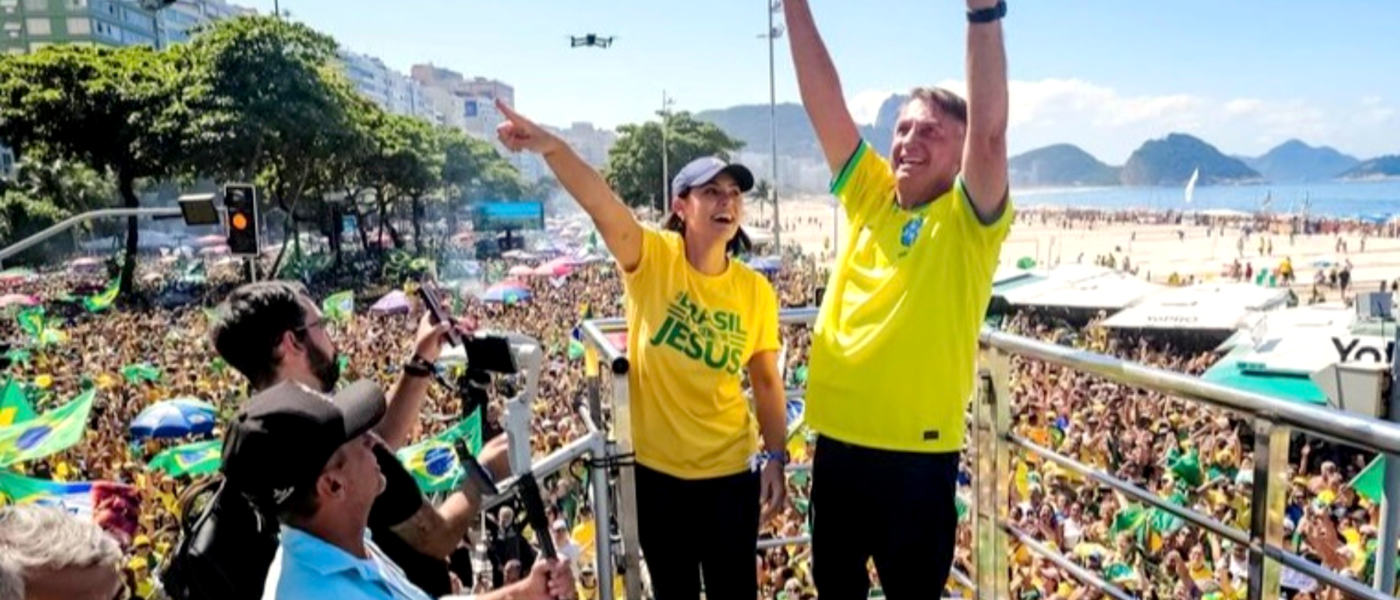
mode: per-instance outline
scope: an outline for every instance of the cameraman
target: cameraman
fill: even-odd
[[[470,477],[437,508],[427,502],[414,480],[393,454],[407,439],[420,414],[450,325],[433,325],[426,315],[419,325],[415,340],[415,354],[404,366],[402,375],[391,389],[387,412],[374,429],[384,442],[373,451],[386,481],[385,491],[374,500],[368,521],[373,540],[406,574],[411,582],[435,598],[452,593],[447,557],[459,546],[482,507],[481,493]],[[340,377],[338,350],[317,307],[301,285],[283,280],[247,284],[235,290],[218,309],[211,337],[218,354],[248,379],[253,394],[285,381],[295,381],[324,392],[332,391]],[[505,436],[498,436],[483,448],[481,462],[497,478],[509,475]],[[270,550],[242,558],[256,565],[258,572],[237,584],[260,588],[274,554]]]

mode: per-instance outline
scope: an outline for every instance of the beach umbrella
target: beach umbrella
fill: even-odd
[[[510,268],[508,271],[508,275],[515,276],[530,276],[534,274],[534,270],[527,266],[523,265],[518,265]]]
[[[393,290],[378,300],[369,310],[373,313],[383,314],[406,313],[410,311],[410,304],[406,294],[401,290]]]
[[[130,424],[130,430],[134,438],[176,438],[194,434],[206,434],[214,429],[216,411],[214,406],[195,398],[178,398],[157,403],[142,411]]]
[[[34,271],[30,269],[21,267],[15,267],[0,272],[0,281],[7,282],[20,281],[29,279],[35,277]]]
[[[534,270],[535,275],[554,277],[558,277],[565,276],[573,272],[574,268],[571,257],[566,256],[554,259],[543,264]]]
[[[0,308],[12,306],[37,306],[41,303],[38,298],[34,296],[26,294],[6,294],[0,297]]]
[[[1030,269],[1036,267],[1036,262],[1034,258],[1028,257],[1023,257],[1016,262],[1016,267],[1020,269]]]
[[[511,304],[528,300],[532,297],[528,289],[515,282],[504,282],[491,287],[479,297],[484,302]]]
[[[98,259],[91,257],[82,257],[71,260],[67,264],[68,270],[71,272],[90,271],[100,269],[103,263]]]

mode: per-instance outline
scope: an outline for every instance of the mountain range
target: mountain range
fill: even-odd
[[[1313,146],[1292,138],[1258,157],[1230,156],[1198,137],[1174,132],[1161,139],[1145,141],[1122,166],[1108,165],[1073,144],[1054,144],[1010,157],[1009,168],[1013,186],[1032,187],[1184,185],[1196,169],[1200,170],[1199,185],[1269,182],[1289,183],[1334,180],[1355,180],[1400,177],[1400,155],[1389,155],[1363,161],[1326,146]],[[696,113],[696,119],[713,123],[745,144],[745,151],[765,155],[771,152],[770,106],[748,105]],[[775,106],[779,155],[784,161],[825,166],[823,154],[803,107],[789,103]],[[898,112],[907,97],[896,95],[884,101],[873,124],[860,126],[861,135],[881,154],[888,153]]]

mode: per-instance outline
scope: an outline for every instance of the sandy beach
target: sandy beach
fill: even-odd
[[[1048,224],[1021,214],[1002,250],[1002,265],[1012,265],[1025,256],[1036,260],[1038,265],[1094,263],[1096,257],[1114,255],[1119,265],[1125,256],[1142,276],[1164,284],[1173,273],[1203,281],[1221,278],[1226,268],[1238,257],[1242,265],[1252,265],[1254,271],[1277,268],[1282,260],[1291,257],[1299,289],[1310,288],[1318,266],[1351,262],[1353,287],[1363,291],[1375,290],[1381,280],[1393,280],[1400,275],[1400,239],[1369,236],[1362,245],[1361,234],[1343,234],[1348,251],[1337,252],[1337,235],[1307,235],[1267,234],[1266,239],[1272,242],[1272,255],[1259,253],[1260,233],[1250,234],[1241,254],[1238,249],[1241,228],[1227,226],[1223,236],[1199,226],[1179,225],[1094,224],[1092,228],[1067,229],[1051,218]],[[826,254],[833,235],[833,203],[828,197],[808,196],[783,201],[781,219],[790,229],[783,232],[785,245],[797,241],[807,252]],[[749,206],[749,221],[757,223],[769,215],[754,204]],[[848,233],[842,225],[834,234],[844,241]]]

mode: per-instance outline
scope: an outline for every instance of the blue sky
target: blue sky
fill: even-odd
[[[1259,154],[1292,136],[1364,157],[1400,152],[1400,3],[1394,0],[1358,0],[1341,4],[1319,0],[1013,0],[1006,25],[1013,94],[1012,151],[1021,151],[1056,142],[1074,142],[1112,164],[1121,162],[1144,140],[1177,130],[1198,135],[1230,154]],[[354,51],[375,55],[405,73],[413,63],[430,62],[466,73],[502,79],[516,87],[518,108],[540,121],[557,125],[586,120],[606,127],[651,118],[665,88],[683,109],[695,110],[769,101],[765,0],[281,0],[295,18],[329,34]],[[809,0],[836,62],[857,118],[868,118],[885,94],[920,84],[962,85],[965,24],[961,0]],[[784,39],[778,43],[777,95],[780,101],[797,101],[797,92]],[[569,36],[591,32],[618,37],[609,50],[569,48]],[[274,0],[234,0],[270,12]]]

